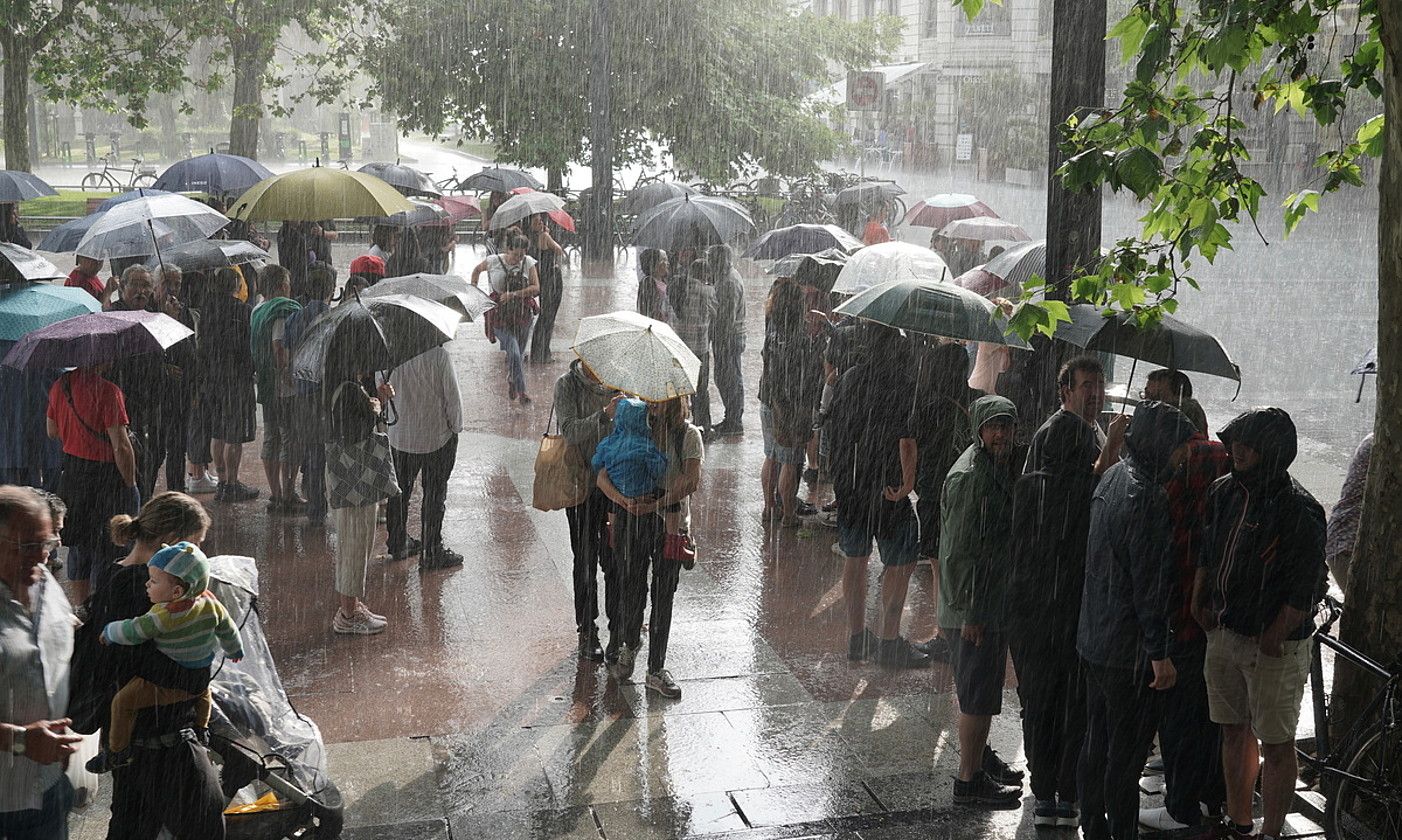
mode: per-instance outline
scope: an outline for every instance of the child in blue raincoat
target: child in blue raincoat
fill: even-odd
[[[630,398],[619,401],[616,408],[612,430],[596,447],[592,462],[593,472],[606,471],[610,481],[623,496],[630,499],[651,497],[663,493],[662,483],[668,466],[667,458],[654,441],[648,419],[647,405],[641,400]]]

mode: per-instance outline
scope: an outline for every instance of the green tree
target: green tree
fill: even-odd
[[[671,154],[680,168],[712,181],[726,181],[761,168],[778,174],[803,174],[838,150],[842,137],[825,126],[826,107],[808,101],[808,93],[829,82],[831,66],[868,67],[894,45],[898,24],[891,19],[850,24],[832,18],[794,13],[788,0],[699,0],[693,3],[638,0],[616,10],[611,31],[611,87],[614,145],[619,162],[646,161],[653,143]],[[386,37],[370,48],[370,67],[377,84],[375,93],[400,119],[401,127],[442,134],[460,125],[467,137],[494,142],[501,161],[558,170],[589,159],[588,71],[591,53],[590,0],[419,0],[385,12]]]
[[[1243,139],[1245,110],[1284,112],[1325,128],[1335,140],[1315,159],[1316,177],[1310,188],[1285,196],[1281,204],[1287,236],[1309,212],[1322,211],[1331,192],[1364,185],[1361,164],[1366,157],[1381,158],[1378,242],[1378,365],[1375,439],[1361,527],[1346,596],[1349,606],[1341,628],[1346,641],[1382,661],[1392,662],[1402,643],[1402,506],[1402,385],[1402,76],[1402,4],[1363,0],[1302,0],[1295,2],[1137,0],[1110,32],[1132,70],[1120,105],[1064,125],[1062,147],[1071,157],[1057,173],[1071,189],[1129,191],[1148,206],[1137,235],[1119,241],[1098,266],[1073,280],[1072,297],[1132,312],[1145,323],[1174,310],[1183,287],[1200,288],[1193,276],[1194,263],[1219,259],[1232,247],[1234,222],[1255,222],[1268,199],[1267,189],[1243,168],[1251,156]],[[1368,678],[1341,668],[1336,686],[1336,720],[1350,720],[1360,709]],[[1050,332],[1064,310],[1027,301],[1014,320],[1021,333]],[[968,12],[976,13],[984,0],[959,0]],[[1358,109],[1375,115],[1363,120],[1349,118]]]

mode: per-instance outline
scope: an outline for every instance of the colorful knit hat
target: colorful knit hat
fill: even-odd
[[[182,581],[186,587],[186,596],[192,598],[202,594],[209,586],[209,565],[207,557],[197,545],[187,541],[183,541],[173,545],[165,546],[154,554],[148,562],[150,567],[162,570]]]

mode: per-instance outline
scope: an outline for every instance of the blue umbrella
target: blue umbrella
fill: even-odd
[[[0,292],[0,341],[9,342],[17,341],[27,333],[56,322],[79,315],[97,312],[101,309],[99,302],[84,289],[46,284],[36,284]]]
[[[49,184],[28,172],[5,170],[0,170],[0,203],[14,203],[45,196],[57,195],[57,193]]]
[[[169,194],[168,190],[145,187],[118,194],[101,202],[97,207],[95,213],[104,212],[124,203],[141,198]]]
[[[201,192],[213,195],[238,194],[264,179],[272,177],[273,173],[257,161],[238,155],[212,153],[180,161],[173,164],[162,173],[155,183],[156,188],[174,192]]]

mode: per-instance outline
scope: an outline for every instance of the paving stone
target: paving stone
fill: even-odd
[[[439,791],[437,765],[431,744],[425,739],[400,739],[349,742],[327,745],[328,771],[344,799],[346,826],[379,825],[441,818],[444,812],[444,804]]]
[[[590,809],[586,805],[568,808],[532,811],[468,812],[448,815],[451,837],[469,840],[602,840],[603,836]]]
[[[469,735],[439,736],[431,739],[435,762],[438,768],[438,785],[446,812],[463,811],[491,812],[548,809],[557,805],[550,783],[534,749],[539,733],[535,730],[507,727]]]
[[[594,805],[594,810],[607,840],[666,840],[744,830],[748,827],[730,797],[724,793],[710,793],[684,797],[670,797],[627,802]]]
[[[436,820],[366,826],[344,829],[339,840],[384,840],[391,837],[395,840],[451,840],[447,820],[441,818]]]
[[[787,785],[735,792],[732,797],[751,826],[778,826],[802,823],[811,823],[858,814],[874,813],[881,810],[881,805],[859,783],[833,784]]]

